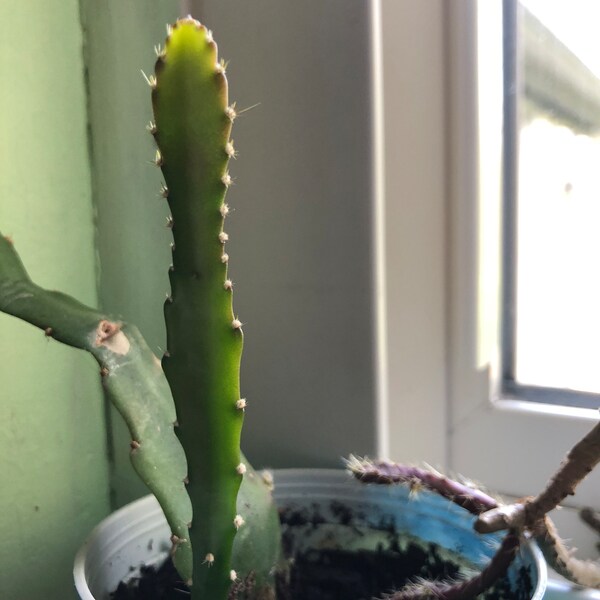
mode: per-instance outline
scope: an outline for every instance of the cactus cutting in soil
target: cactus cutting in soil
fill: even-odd
[[[160,192],[171,210],[166,223],[172,232],[172,264],[169,269],[170,291],[163,307],[167,333],[166,349],[161,361],[155,356],[136,327],[121,318],[84,305],[62,293],[41,288],[30,279],[10,239],[0,235],[0,310],[31,323],[52,339],[89,352],[96,359],[105,394],[122,415],[131,433],[130,456],[135,470],[160,503],[171,530],[171,555],[179,576],[189,587],[192,600],[273,600],[276,596],[275,575],[284,568],[279,518],[268,481],[255,472],[239,449],[246,404],[240,388],[240,366],[243,343],[242,322],[233,307],[233,285],[228,274],[226,219],[229,211],[225,196],[232,182],[227,163],[236,155],[230,133],[237,114],[234,103],[230,103],[224,62],[220,59],[210,30],[189,16],[170,26],[164,48],[158,48],[155,73],[147,77],[154,117],[148,128],[157,145],[154,161],[164,177]],[[389,598],[469,598],[481,593],[507,570],[525,536],[535,535],[550,561],[565,574],[586,584],[600,586],[600,577],[594,567],[573,562],[568,551],[561,546],[546,513],[574,491],[576,485],[600,460],[600,424],[574,448],[541,496],[506,507],[487,494],[428,469],[350,458],[347,467],[356,478],[366,483],[409,486],[436,492],[478,517],[476,526],[480,533],[505,529],[509,531],[489,565],[469,581],[425,583],[392,593]],[[597,522],[597,515],[586,513],[588,521]]]

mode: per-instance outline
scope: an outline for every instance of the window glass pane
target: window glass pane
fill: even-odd
[[[600,392],[600,35],[600,3],[596,0],[520,0],[518,15],[518,95],[519,125],[517,174],[517,260],[516,279],[515,380],[520,384]]]

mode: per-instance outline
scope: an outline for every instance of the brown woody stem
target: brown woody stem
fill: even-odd
[[[488,533],[510,528],[523,528],[534,529],[547,513],[555,508],[569,495],[573,495],[577,486],[594,468],[600,461],[600,421],[594,428],[571,449],[542,492],[534,498],[525,502],[501,507],[480,515],[474,529],[481,533]]]

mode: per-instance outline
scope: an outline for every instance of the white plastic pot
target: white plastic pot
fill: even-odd
[[[493,552],[488,537],[475,534],[472,528],[473,518],[464,510],[433,494],[421,493],[417,499],[409,500],[407,490],[401,486],[364,485],[355,481],[342,471],[330,470],[280,470],[274,472],[276,501],[278,506],[310,515],[318,513],[320,519],[332,524],[340,523],[336,503],[343,503],[362,519],[362,524],[376,528],[383,523],[393,523],[395,528],[462,555],[466,561],[478,566],[486,562]],[[115,512],[96,527],[76,556],[74,567],[75,584],[81,600],[107,600],[121,580],[131,577],[142,564],[159,564],[168,556],[170,531],[157,502],[153,496],[147,496]],[[511,569],[514,574],[522,565],[529,566],[534,590],[532,600],[543,599],[547,578],[546,565],[536,544],[525,544]],[[307,543],[318,546],[319,537],[330,536],[332,531],[325,526],[322,534],[316,529]],[[356,548],[357,539],[348,541]]]

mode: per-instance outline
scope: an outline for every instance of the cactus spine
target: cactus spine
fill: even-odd
[[[177,432],[188,458],[187,489],[195,510],[189,534],[194,551],[193,589],[203,590],[203,598],[217,599],[226,598],[235,572],[231,559],[233,542],[237,529],[244,526],[244,515],[237,515],[236,499],[244,471],[239,449],[243,413],[239,385],[239,371],[243,340],[240,321],[233,314],[231,284],[227,277],[226,235],[223,226],[227,208],[223,200],[231,181],[227,168],[232,149],[229,137],[235,112],[228,104],[228,89],[223,65],[218,62],[217,49],[210,32],[197,21],[187,18],[177,22],[169,31],[165,50],[159,53],[154,77],[150,80],[155,121],[152,131],[158,145],[156,163],[161,167],[165,181],[163,191],[171,210],[173,262],[170,272],[171,294],[164,305],[167,330],[167,351],[163,358],[163,367],[172,391],[181,424]]]

